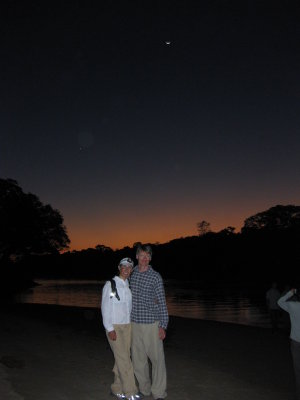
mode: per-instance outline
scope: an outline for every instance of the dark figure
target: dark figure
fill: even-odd
[[[278,323],[280,314],[280,310],[277,303],[279,298],[280,298],[280,293],[278,289],[277,288],[277,283],[273,282],[271,287],[266,293],[266,302],[270,317],[271,322],[272,330],[274,333],[278,328]]]
[[[285,332],[288,334],[290,333],[291,327],[290,321],[290,317],[288,312],[284,310],[283,309],[280,317],[281,325],[281,326],[284,332]],[[285,284],[284,287],[283,291],[281,293],[281,297],[283,296],[291,290],[291,286],[289,284]]]
[[[278,303],[281,308],[289,313],[290,317],[291,324],[290,341],[291,354],[292,356],[295,375],[296,387],[296,399],[300,400],[300,289],[292,289],[288,292],[278,300]]]

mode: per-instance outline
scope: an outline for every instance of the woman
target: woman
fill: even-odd
[[[113,395],[120,399],[136,400],[141,398],[137,390],[130,356],[131,334],[130,313],[131,315],[132,299],[131,292],[129,288],[128,279],[132,271],[133,265],[133,261],[129,258],[123,258],[118,265],[119,272],[119,276],[115,276],[112,281],[107,281],[103,288],[101,308],[103,320],[103,324],[105,328],[108,340],[114,355],[115,363],[113,370],[114,374],[114,382],[111,386],[111,390]]]

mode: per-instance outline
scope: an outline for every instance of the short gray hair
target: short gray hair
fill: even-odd
[[[140,252],[145,252],[149,254],[152,259],[152,249],[150,245],[146,244],[139,244],[136,251],[136,255],[137,257]]]

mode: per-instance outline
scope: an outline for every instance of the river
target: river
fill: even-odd
[[[270,326],[267,311],[265,305],[264,292],[260,289],[249,288],[245,289],[231,287],[201,288],[196,281],[186,282],[171,280],[166,280],[165,285],[167,305],[170,315],[182,317],[227,322],[252,326],[257,326],[266,328]],[[64,306],[87,307],[95,308],[100,307],[101,299],[101,291],[105,281],[75,280],[36,280],[38,285],[18,295],[16,301],[24,303],[54,304]]]

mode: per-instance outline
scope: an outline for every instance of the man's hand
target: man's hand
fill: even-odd
[[[115,330],[108,332],[108,336],[110,340],[115,341],[117,339],[117,335],[115,331]]]
[[[164,329],[161,327],[159,327],[159,338],[162,340],[164,340],[166,336],[166,333],[165,329]]]

